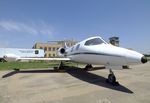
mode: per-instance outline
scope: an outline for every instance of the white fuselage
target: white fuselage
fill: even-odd
[[[73,61],[87,64],[91,64],[108,65],[116,66],[125,65],[130,65],[142,63],[141,60],[141,59],[144,55],[132,50],[127,49],[119,47],[114,46],[105,42],[101,37],[92,37],[78,43],[72,47],[67,49],[66,50],[66,57],[70,58]],[[86,41],[91,40],[89,39],[100,38],[104,43],[99,44],[95,45],[85,45]]]

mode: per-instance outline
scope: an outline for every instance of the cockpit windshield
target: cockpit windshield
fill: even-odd
[[[87,46],[94,45],[98,45],[106,42],[104,42],[104,41],[99,38],[96,38],[88,40],[85,42],[86,47]]]

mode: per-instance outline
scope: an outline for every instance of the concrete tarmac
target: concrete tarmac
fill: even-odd
[[[0,103],[150,103],[150,63],[146,63],[148,64],[136,65],[138,66],[132,66],[131,69],[115,70],[114,70],[117,80],[120,84],[120,86],[113,86],[109,84],[106,83],[105,80],[107,78],[109,71],[100,67],[94,68],[97,70],[89,71],[83,71],[82,69],[76,68],[67,68],[67,70],[58,72],[57,71],[53,71],[52,68],[36,70],[27,70],[13,71],[15,70],[7,71],[0,71]]]

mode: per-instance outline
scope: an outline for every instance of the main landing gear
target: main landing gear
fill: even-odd
[[[90,70],[94,67],[90,64],[87,64],[84,69],[85,70]]]
[[[59,71],[57,70],[61,71],[62,70],[63,72],[64,68],[65,70],[64,63],[61,61],[58,66],[59,67],[54,67],[54,70]]]
[[[110,68],[109,70],[110,74],[108,75],[108,79],[106,79],[106,82],[111,84],[115,86],[118,86],[119,84],[116,80],[116,78],[112,70]]]

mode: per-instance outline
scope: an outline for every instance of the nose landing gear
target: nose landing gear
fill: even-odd
[[[109,70],[110,74],[108,75],[108,79],[106,79],[106,82],[113,85],[114,86],[118,86],[119,84],[116,80],[116,78],[112,70],[111,69]]]

